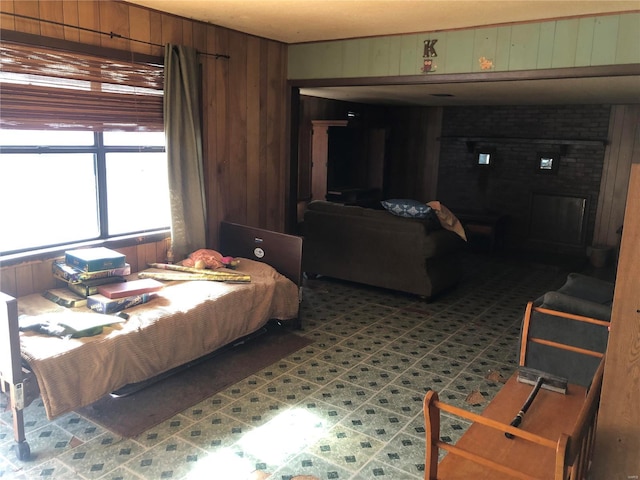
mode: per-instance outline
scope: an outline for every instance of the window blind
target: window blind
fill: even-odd
[[[6,42],[0,42],[0,128],[13,128],[30,130],[61,129],[104,131],[162,131],[164,127],[163,120],[163,66],[159,65],[130,62],[87,54],[55,50],[45,47]]]

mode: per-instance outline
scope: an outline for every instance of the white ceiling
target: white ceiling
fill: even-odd
[[[640,10],[640,0],[127,0],[127,2],[286,43],[295,43],[409,33],[417,33],[528,21],[533,21],[605,13]]]
[[[640,11],[640,0],[354,0],[127,0],[127,2],[290,44],[294,43],[445,30],[519,22],[534,21],[628,11]],[[440,105],[598,103],[640,103],[640,76],[568,79],[504,81],[496,82],[410,85],[391,85],[303,88],[301,94],[357,102],[400,105]],[[446,93],[453,96],[433,96]]]

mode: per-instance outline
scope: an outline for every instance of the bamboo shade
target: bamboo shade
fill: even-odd
[[[130,62],[79,53],[53,50],[45,47],[2,42],[0,46],[0,128],[39,129],[65,129],[103,131],[113,130],[136,131],[162,131],[164,127],[163,116],[163,66]]]

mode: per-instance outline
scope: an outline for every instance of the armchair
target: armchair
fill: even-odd
[[[555,291],[548,292],[527,305],[522,326],[519,364],[566,378],[572,383],[584,386],[589,386],[607,346],[613,296],[614,284],[599,279],[576,273],[571,273],[562,287]],[[558,349],[559,343],[566,346]]]

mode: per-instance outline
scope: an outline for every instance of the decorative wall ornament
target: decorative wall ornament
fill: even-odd
[[[426,73],[434,71],[437,69],[437,65],[433,62],[433,58],[438,56],[435,49],[435,45],[438,40],[436,39],[428,39],[424,41],[423,62],[422,72]]]
[[[489,70],[493,68],[494,67],[493,62],[493,61],[483,56],[479,58],[479,61],[481,70]]]

